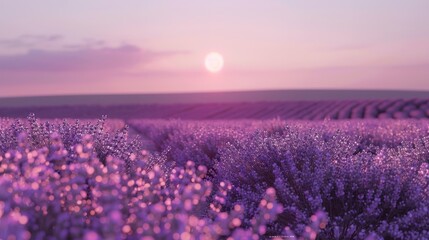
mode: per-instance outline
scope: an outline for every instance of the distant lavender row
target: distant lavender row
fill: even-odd
[[[233,209],[232,203],[240,202],[246,210],[243,225],[251,225],[250,220],[257,210],[260,197],[267,188],[275,188],[278,200],[284,208],[275,222],[266,228],[269,233],[279,233],[287,226],[296,233],[305,233],[309,217],[315,212],[320,210],[327,213],[329,220],[327,224],[317,237],[321,239],[363,239],[371,234],[388,239],[429,239],[429,122],[414,120],[392,120],[306,121],[209,121],[203,122],[181,121],[161,121],[133,120],[128,123],[146,138],[152,140],[156,154],[166,162],[182,166],[189,160],[208,167],[208,179],[215,184],[227,180],[233,187],[226,201],[224,209]]]
[[[0,116],[7,117],[24,117],[30,112],[35,112],[39,117],[46,118],[96,118],[108,112],[110,118],[127,119],[137,118],[166,119],[176,118],[183,119],[193,119],[197,120],[205,119],[209,120],[216,119],[270,119],[277,118],[281,119],[302,120],[345,119],[416,119],[429,118],[429,99],[410,99],[406,100],[402,99],[392,100],[366,100],[329,101],[275,102],[219,103],[189,104],[166,104],[107,106],[73,106],[51,107],[11,108],[0,108]]]

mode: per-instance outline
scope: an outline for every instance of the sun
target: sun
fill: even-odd
[[[216,52],[212,52],[208,54],[207,54],[205,58],[205,66],[208,71],[214,73],[218,72],[223,68],[224,62],[222,55]]]

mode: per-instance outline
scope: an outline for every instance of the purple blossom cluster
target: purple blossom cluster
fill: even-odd
[[[429,239],[429,123],[424,120],[401,120],[331,121],[316,122],[300,121],[213,121],[201,122],[179,121],[149,121],[135,120],[128,122],[144,136],[153,140],[156,152],[162,152],[166,162],[175,162],[179,164],[188,158],[208,167],[208,179],[216,185],[226,181],[233,186],[223,202],[223,209],[233,209],[238,201],[245,210],[242,224],[245,228],[252,226],[260,205],[260,199],[267,189],[275,189],[278,202],[284,207],[275,221],[265,225],[266,234],[272,236],[292,236],[291,231],[309,240],[316,235],[318,239]],[[329,221],[321,221],[312,228],[309,220],[315,216],[325,216]]]
[[[138,145],[138,140],[128,140],[128,128],[120,129],[113,133],[106,131],[105,118],[95,123],[70,123],[66,121],[59,123],[41,123],[31,114],[27,122],[17,121],[0,128],[0,217],[0,239],[211,239],[283,239],[287,237],[295,238],[294,229],[286,226],[274,233],[272,226],[284,212],[285,207],[278,201],[275,187],[268,187],[255,199],[257,207],[250,214],[245,200],[230,196],[236,187],[229,179],[222,180],[208,175],[208,168],[190,161],[167,168],[162,160],[165,156],[161,154],[150,155]],[[317,211],[307,219],[308,226],[304,227],[302,239],[315,239],[318,233],[327,226],[328,217],[324,212]]]

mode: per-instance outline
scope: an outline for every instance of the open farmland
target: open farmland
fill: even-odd
[[[26,107],[22,106],[18,107],[0,107],[0,116],[4,117],[23,118],[30,112],[36,113],[40,118],[97,118],[104,114],[108,113],[109,118],[122,119],[144,118],[147,119],[181,119],[198,120],[265,119],[267,120],[275,118],[287,120],[313,120],[336,119],[420,119],[429,118],[429,99],[389,99],[385,100],[350,100],[336,101],[332,100],[314,101],[280,101],[250,102],[198,103],[138,104],[116,105],[78,105]]]
[[[27,120],[2,120],[0,134],[0,188],[5,190],[0,196],[0,239],[13,236],[19,239],[140,239],[145,236],[157,239],[252,239],[276,238],[331,239],[429,239],[429,125],[427,120],[378,120],[316,121],[250,120],[216,121],[151,120],[138,119],[110,121],[106,119],[76,122],[71,120],[44,122],[30,115]],[[133,140],[136,136],[146,141]]]

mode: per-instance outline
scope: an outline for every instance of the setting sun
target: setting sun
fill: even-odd
[[[218,72],[223,68],[224,62],[222,55],[216,52],[212,52],[208,54],[207,55],[205,58],[205,66],[207,70],[214,73]]]

